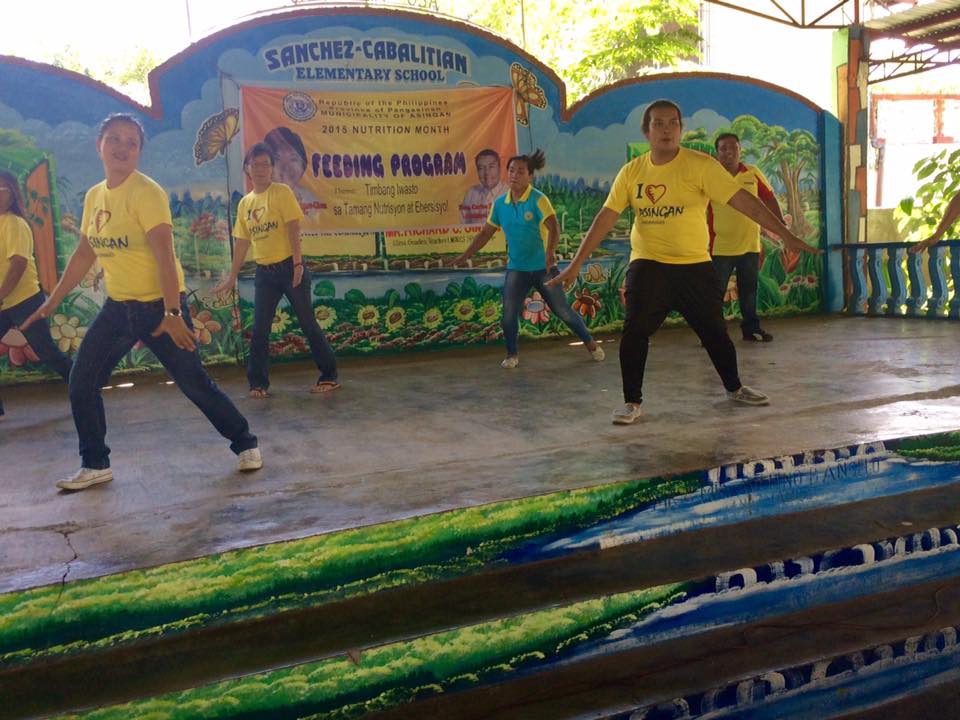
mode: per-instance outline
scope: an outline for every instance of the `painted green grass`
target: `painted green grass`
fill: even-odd
[[[634,622],[685,594],[685,584],[674,584],[626,593],[484,623],[364,651],[356,663],[344,656],[216,683],[184,691],[67,716],[70,720],[124,720],[135,717],[144,720],[176,720],[182,718],[265,720],[304,718],[344,720],[419,698],[503,679],[521,667],[555,660],[580,644]]]
[[[9,664],[115,645],[139,639],[306,606],[408,584],[452,577],[486,568],[504,552],[528,541],[585,527],[664,498],[691,492],[701,485],[700,472],[679,476],[611,484],[476,507],[208,556],[194,560],[55,586],[47,586],[0,596],[0,664]]]
[[[905,439],[895,443],[894,449],[899,454],[914,459],[920,459],[946,461],[953,461],[960,460],[960,432],[950,432]]]

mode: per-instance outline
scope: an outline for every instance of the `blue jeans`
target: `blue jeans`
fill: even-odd
[[[717,255],[713,256],[713,263],[720,283],[721,297],[725,294],[730,276],[735,269],[737,278],[737,289],[742,318],[741,327],[744,336],[760,331],[760,323],[757,311],[757,296],[759,269],[759,253],[746,253],[742,255],[730,256]]]
[[[569,327],[583,343],[590,344],[593,339],[582,318],[569,304],[562,286],[545,286],[546,281],[557,274],[555,267],[549,274],[546,269],[534,271],[506,270],[503,288],[503,310],[501,322],[508,356],[518,355],[519,318],[525,297],[532,287],[537,289],[553,313]]]
[[[52,338],[48,321],[38,321],[23,333],[31,347],[41,362],[62,377],[66,382],[69,378],[72,362],[59,348]],[[11,307],[0,309],[0,338],[2,338],[11,327],[17,327],[22,323],[37,309],[43,304],[45,297],[41,291]],[[4,414],[2,400],[0,400],[0,415]]]
[[[278,263],[257,266],[255,278],[254,321],[248,365],[248,380],[251,389],[267,389],[269,385],[268,365],[269,351],[269,336],[275,313],[281,297],[285,296],[296,314],[300,326],[307,339],[313,359],[320,372],[319,381],[337,381],[337,367],[334,352],[318,323],[313,312],[311,293],[311,277],[305,266],[299,286],[293,287],[293,264],[292,257]]]
[[[70,379],[70,398],[73,415],[79,438],[79,450],[84,468],[103,469],[109,467],[109,447],[105,444],[106,426],[101,387],[108,382],[113,369],[138,340],[142,341],[156,356],[181,390],[203,413],[222,436],[230,441],[231,450],[236,454],[258,446],[257,438],[249,432],[248,422],[205,371],[197,351],[179,349],[167,333],[154,338],[151,334],[161,322],[164,315],[164,300],[147,302],[129,301],[120,302],[108,298],[86,333],[76,356]],[[185,322],[192,330],[192,324],[185,297],[181,294],[181,308]]]

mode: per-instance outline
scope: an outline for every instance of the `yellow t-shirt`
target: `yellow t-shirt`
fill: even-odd
[[[662,165],[651,164],[649,152],[624,165],[618,174],[603,206],[619,214],[629,205],[634,209],[635,219],[631,232],[631,260],[648,259],[670,264],[689,264],[710,261],[708,232],[705,213],[708,202],[725,203],[739,190],[739,186],[719,162],[709,155],[681,147],[676,157]]]
[[[710,203],[710,220],[713,237],[712,255],[733,256],[760,252],[760,228],[756,222],[726,204]],[[737,175],[732,176],[741,188],[760,198],[765,195],[772,196],[769,182],[759,169],[752,165],[741,165]]]
[[[304,215],[294,193],[287,185],[274,182],[262,193],[250,192],[240,200],[233,232],[234,238],[250,240],[254,262],[258,264],[271,264],[283,261],[293,254],[287,230],[287,223],[303,219]]]
[[[107,296],[116,301],[154,301],[163,297],[157,260],[146,240],[147,233],[162,224],[172,225],[169,203],[165,192],[154,180],[135,170],[121,185],[110,190],[104,181],[92,187],[85,198],[80,230],[92,247],[103,269]],[[175,258],[176,269],[180,291],[185,292],[183,271],[179,261]]]
[[[0,284],[5,279],[10,267],[10,261],[15,257],[24,257],[27,261],[26,267],[13,291],[0,301],[0,308],[8,309],[37,294],[40,290],[36,265],[34,258],[34,244],[32,232],[27,222],[19,216],[11,212],[0,215]]]

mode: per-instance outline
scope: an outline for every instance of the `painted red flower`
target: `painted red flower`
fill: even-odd
[[[591,319],[595,317],[602,306],[599,296],[595,295],[585,288],[575,292],[575,299],[572,305],[573,309],[581,314],[582,317]]]
[[[25,336],[18,329],[10,329],[0,340],[0,357],[8,356],[11,364],[18,367],[21,367],[29,362],[39,362],[39,359],[29,344]]]

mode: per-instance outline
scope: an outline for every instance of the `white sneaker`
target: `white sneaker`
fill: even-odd
[[[96,469],[82,467],[71,475],[56,482],[56,486],[61,489],[74,491],[88,488],[94,485],[112,481],[113,477],[112,468]]]
[[[254,471],[262,468],[263,463],[259,447],[255,447],[238,453],[238,469],[245,472]]]
[[[517,356],[507,356],[501,363],[501,367],[505,369],[512,369],[518,367],[519,363],[519,360]]]
[[[743,385],[736,391],[727,391],[726,396],[732,401],[744,404],[756,406],[769,405],[769,399],[766,395],[747,386]]]
[[[641,417],[642,412],[641,405],[633,403],[624,403],[624,405],[614,410],[612,416],[612,422],[615,424],[631,424]]]
[[[605,353],[603,349],[598,345],[595,349],[589,351],[591,357],[594,361],[599,362],[603,361],[605,358]]]

